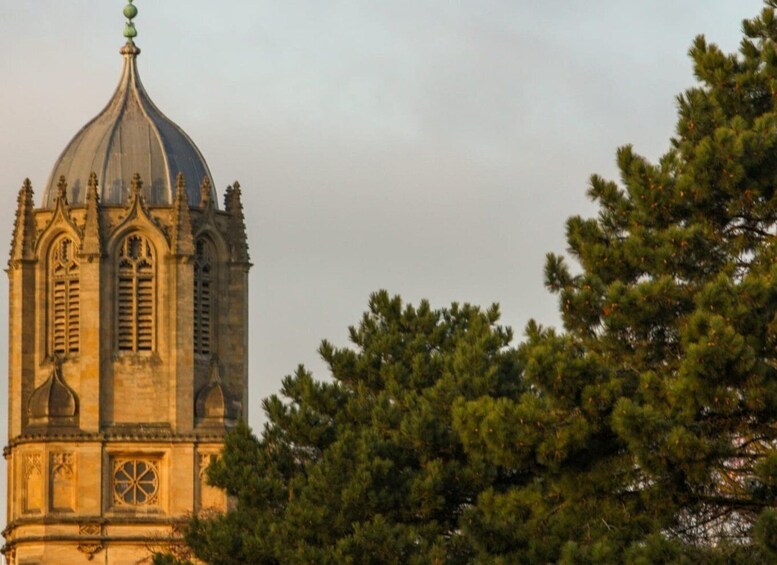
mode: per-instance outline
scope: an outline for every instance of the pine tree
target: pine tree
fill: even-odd
[[[302,367],[283,381],[282,397],[274,396],[263,402],[268,421],[259,440],[243,425],[229,435],[222,457],[208,468],[209,480],[236,498],[236,509],[224,515],[194,519],[185,538],[197,556],[209,563],[467,563],[473,554],[459,535],[459,516],[485,486],[499,479],[498,471],[478,460],[469,460],[453,427],[452,408],[456,400],[516,395],[520,373],[515,351],[508,347],[512,333],[497,324],[499,315],[495,307],[483,312],[474,306],[453,304],[449,309],[433,310],[425,301],[415,308],[381,291],[371,297],[369,309],[358,326],[349,329],[354,348],[337,348],[324,341],[319,349],[331,372],[331,381],[317,381]]]
[[[655,165],[625,146],[617,152],[621,184],[593,176],[588,194],[600,207],[596,219],[570,218],[567,224],[568,251],[579,267],[573,271],[562,256],[548,255],[545,284],[559,296],[565,332],[560,334],[530,325],[521,352],[526,383],[535,394],[513,401],[482,399],[461,406],[458,421],[469,454],[523,472],[532,470],[541,480],[483,494],[468,523],[481,555],[531,561],[616,562],[624,558],[654,562],[704,558],[749,562],[775,558],[777,531],[772,509],[777,503],[777,233],[777,2],[769,0],[759,17],[743,22],[744,36],[738,53],[728,55],[698,36],[690,51],[699,84],[678,97],[679,117],[670,149]],[[511,429],[510,435],[494,439],[491,428]]]
[[[698,84],[678,97],[678,123],[668,151],[654,164],[627,146],[617,151],[620,183],[592,176],[588,195],[600,206],[597,218],[567,220],[568,258],[549,254],[545,271],[547,288],[558,294],[564,329],[557,331],[529,322],[524,343],[512,350],[510,330],[497,325],[499,312],[464,305],[433,311],[425,301],[415,309],[382,292],[372,296],[368,313],[350,332],[353,348],[336,348],[325,341],[319,349],[331,372],[331,381],[316,381],[303,367],[284,381],[281,396],[264,401],[268,422],[259,439],[243,426],[230,435],[222,458],[209,469],[210,480],[236,498],[236,507],[223,516],[194,518],[186,537],[197,556],[209,563],[741,563],[777,562],[777,99],[777,0],[767,0],[761,15],[743,23],[744,36],[738,53],[727,54],[698,36],[690,51]]]

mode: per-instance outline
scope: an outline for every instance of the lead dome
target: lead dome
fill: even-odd
[[[54,208],[60,176],[64,176],[68,186],[67,191],[68,203],[77,206],[85,204],[89,175],[95,171],[100,184],[100,200],[102,205],[124,205],[127,201],[133,176],[138,173],[144,181],[143,195],[148,206],[171,206],[174,199],[177,175],[181,172],[186,182],[189,204],[196,207],[201,201],[201,184],[205,178],[209,178],[211,187],[215,186],[206,162],[198,148],[183,130],[160,111],[152,101],[143,86],[137,70],[137,57],[141,50],[130,39],[120,52],[124,57],[124,67],[119,85],[107,106],[78,132],[59,157],[53,168],[43,195],[42,207]],[[218,201],[215,190],[211,189],[211,200],[215,205]]]

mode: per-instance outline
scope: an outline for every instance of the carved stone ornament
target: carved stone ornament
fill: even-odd
[[[95,555],[104,549],[104,547],[101,542],[93,540],[84,540],[77,545],[77,550],[86,555],[88,561],[93,560]],[[102,526],[98,523],[84,523],[79,525],[79,536],[93,538],[102,536]]]
[[[218,456],[214,453],[200,453],[199,458],[199,477],[204,480],[207,468]]]
[[[29,453],[24,455],[23,464],[23,508],[25,513],[39,513],[43,508],[43,494],[42,453]]]
[[[40,453],[29,453],[25,455],[24,464],[24,474],[25,478],[28,478],[35,473],[41,474],[42,470],[42,457]]]
[[[76,504],[75,489],[76,489],[75,480],[74,454],[67,452],[55,452],[50,454],[50,485],[49,489],[50,505],[51,510],[55,512],[74,512]]]

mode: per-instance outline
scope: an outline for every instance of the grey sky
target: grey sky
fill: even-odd
[[[584,195],[591,172],[615,178],[614,153],[617,146],[633,142],[638,152],[654,159],[666,149],[675,123],[675,95],[693,83],[687,49],[698,32],[730,51],[738,46],[742,19],[758,13],[761,0],[541,0],[288,0],[271,2],[263,0],[136,0],[140,74],[153,101],[192,137],[208,161],[220,194],[236,178],[243,185],[251,250],[251,425],[260,426],[260,399],[277,390],[281,378],[301,362],[325,375],[315,350],[322,337],[344,345],[347,325],[357,322],[370,292],[383,287],[412,301],[427,297],[438,307],[453,300],[502,305],[503,320],[520,334],[528,318],[557,324],[556,301],[541,285],[545,252],[564,250],[564,221],[569,215],[594,213]],[[39,199],[54,160],[79,128],[105,105],[119,80],[123,0],[0,0],[0,179],[6,191],[0,210],[0,243],[10,241],[16,193],[24,177],[30,176]],[[7,281],[0,282],[0,319],[7,317]],[[5,406],[6,380],[0,379],[0,405]],[[7,340],[7,324],[0,324],[0,344]],[[6,349],[0,346],[0,366],[6,366]]]

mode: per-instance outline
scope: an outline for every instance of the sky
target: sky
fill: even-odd
[[[675,96],[695,83],[687,52],[695,35],[702,34],[728,52],[738,48],[742,20],[760,12],[762,0],[382,0],[208,0],[135,0],[141,80],[158,107],[188,133],[206,157],[220,194],[236,178],[242,186],[253,269],[250,276],[250,424],[259,431],[263,422],[260,399],[278,391],[281,379],[302,362],[323,379],[328,374],[316,351],[321,338],[347,346],[347,326],[357,323],[372,291],[384,289],[414,303],[425,297],[437,308],[455,301],[484,305],[500,303],[503,323],[514,328],[518,342],[528,319],[558,326],[557,299],[542,286],[545,253],[565,251],[564,224],[569,215],[595,216],[596,210],[584,195],[593,172],[616,180],[615,150],[626,143],[653,161],[668,148],[676,117]],[[123,0],[0,0],[0,187],[0,240],[10,244],[17,190],[28,176],[40,199],[52,165],[73,135],[107,103],[119,79],[122,62]],[[0,278],[0,320],[7,319],[7,278]],[[0,370],[0,406],[6,405],[6,379]],[[0,322],[0,343],[7,342],[7,324]],[[7,349],[0,346],[0,367],[7,366]],[[0,418],[0,436],[6,436],[5,418]]]

